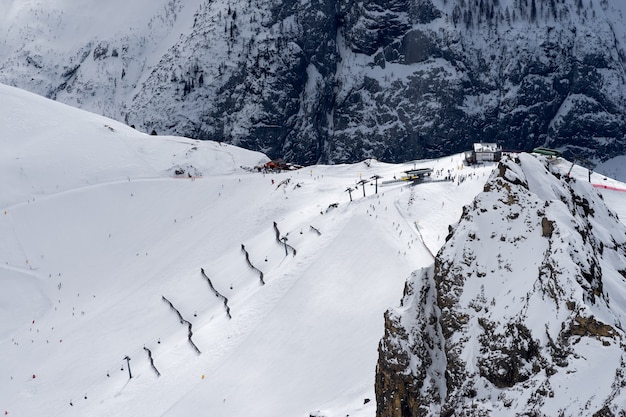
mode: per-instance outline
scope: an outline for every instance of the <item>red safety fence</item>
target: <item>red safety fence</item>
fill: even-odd
[[[611,190],[615,191],[626,192],[626,188],[620,188],[612,186],[610,186],[602,184],[591,184],[596,188],[598,188]]]

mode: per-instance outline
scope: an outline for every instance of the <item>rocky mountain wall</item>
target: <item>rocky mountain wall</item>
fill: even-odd
[[[299,163],[342,163],[373,157],[390,162],[438,156],[468,149],[474,141],[498,141],[505,149],[528,150],[540,145],[562,149],[566,156],[590,164],[624,154],[626,80],[622,5],[616,1],[546,0],[338,0],[235,0],[225,3],[208,0],[189,2],[162,0],[162,6],[155,6],[131,27],[119,27],[107,34],[99,32],[60,43],[76,18],[67,5],[50,2],[41,10],[29,4],[12,16],[11,24],[0,26],[6,36],[0,48],[0,81],[124,121],[144,131],[229,142]],[[41,42],[42,35],[53,33],[50,42]]]

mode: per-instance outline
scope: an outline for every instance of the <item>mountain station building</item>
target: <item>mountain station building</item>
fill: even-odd
[[[502,154],[502,148],[495,143],[474,143],[472,151],[465,152],[465,159],[468,164],[473,164],[487,162],[497,162],[501,160]]]

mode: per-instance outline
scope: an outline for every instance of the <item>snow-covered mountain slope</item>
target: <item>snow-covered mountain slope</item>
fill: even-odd
[[[137,85],[157,63],[193,19],[193,14],[200,4],[201,0],[181,2],[174,0],[147,2],[132,2],[112,1],[104,3],[95,1],[83,2],[79,5],[58,1],[45,2],[4,0],[0,6],[0,27],[4,36],[0,46],[2,58],[3,80],[24,86],[39,94],[59,99],[70,104],[120,118],[121,110]]]
[[[265,155],[218,143],[175,137],[147,136],[114,121],[0,85],[0,190],[0,355],[8,360],[0,361],[0,413],[34,416],[174,416],[199,414],[237,416],[375,416],[377,408],[374,389],[379,341],[385,330],[385,311],[396,303],[408,278],[431,266],[448,233],[448,225],[456,224],[464,209],[482,191],[495,166],[464,167],[460,155],[396,165],[369,160],[352,165],[312,166],[294,172],[264,173],[246,169],[268,160]],[[615,272],[610,272],[602,291],[611,291],[610,297],[582,290],[570,294],[582,319],[589,312],[621,334],[613,318],[622,316]],[[604,272],[618,261],[609,257],[615,244],[607,242],[608,228],[621,230],[594,199],[587,199],[596,216],[587,221],[603,224],[605,232],[570,250],[584,258],[586,248]],[[569,363],[567,370],[587,371],[580,346],[600,352],[613,362],[595,371],[608,381],[614,381],[618,355],[614,341],[584,337],[572,350],[582,355]],[[411,168],[433,168],[433,181],[410,187],[394,180]],[[553,234],[573,241],[556,217],[567,214],[556,201],[544,210],[548,219],[555,222]],[[605,200],[626,219],[625,194],[605,188]],[[373,184],[347,192],[357,181],[380,175],[377,195]],[[625,185],[594,173],[591,182],[620,189]],[[559,370],[551,384],[571,385],[573,376]],[[569,190],[565,185],[553,189],[542,187],[542,198]],[[559,158],[552,165],[565,175],[572,166]],[[468,210],[453,236],[471,227]],[[586,180],[588,171],[573,166],[571,175]],[[591,242],[604,242],[604,257],[597,255]],[[573,270],[577,268],[559,254],[553,259]],[[549,404],[567,407],[570,398],[560,397]],[[557,319],[573,313],[559,304]],[[506,395],[520,405],[525,393]],[[531,231],[526,239],[546,243]],[[596,305],[576,296],[595,296]],[[499,247],[486,248],[489,260]],[[500,282],[484,291],[489,294],[499,289]],[[530,300],[539,303],[539,289]],[[583,183],[572,186],[590,192]],[[524,256],[511,263],[517,268]],[[508,311],[498,299],[496,307]]]
[[[0,82],[18,86],[48,97],[120,120],[141,130],[228,142],[303,163],[355,162],[371,157],[390,162],[438,156],[464,150],[475,141],[500,141],[507,149],[528,150],[540,144],[559,148],[588,166],[623,155],[626,114],[624,4],[622,0],[480,0],[382,0],[301,2],[293,0],[215,0],[128,2],[117,0],[76,4],[57,0],[43,2],[2,0],[0,6]]]
[[[375,414],[374,387],[377,346],[384,329],[383,312],[398,300],[406,278],[415,270],[429,265],[445,238],[447,225],[456,222],[462,209],[480,191],[493,167],[462,168],[461,156],[397,165],[368,161],[352,165],[314,166],[291,172],[267,173],[245,170],[267,160],[265,155],[222,144],[176,137],[148,136],[104,117],[93,115],[10,87],[0,86],[0,236],[0,355],[7,360],[0,361],[0,412],[28,416],[174,416],[199,413],[233,416],[290,416],[316,414],[331,416],[371,416]],[[452,175],[457,181],[433,182],[410,188],[404,183],[381,184],[413,167],[432,167],[434,180]],[[352,203],[347,188],[374,175],[382,175],[377,195],[374,184],[352,191]],[[190,342],[188,330],[168,300],[193,327]],[[150,365],[149,352],[160,375]],[[129,380],[126,355],[133,378]]]
[[[401,306],[386,313],[386,333],[381,343],[377,379],[378,416],[459,415],[503,416],[516,415],[574,416],[621,415],[626,407],[624,337],[623,323],[626,318],[626,228],[589,183],[565,176],[561,166],[551,161],[522,154],[501,164],[472,203],[466,207],[458,224],[452,228],[433,266],[413,275],[407,284]]]
[[[20,90],[2,86],[2,134],[0,138],[3,149],[3,162],[0,168],[0,174],[6,183],[0,196],[0,206],[5,207],[70,190],[106,183],[126,181],[130,178],[147,179],[163,177],[197,175],[220,175],[241,171],[240,166],[253,166],[268,160],[265,155],[224,144],[193,140],[177,137],[156,137],[143,134],[121,123],[85,112],[65,105],[51,106],[50,100],[27,94]]]

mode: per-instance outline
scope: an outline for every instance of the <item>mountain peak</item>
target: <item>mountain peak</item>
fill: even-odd
[[[615,413],[626,398],[620,387],[624,379],[620,370],[624,362],[622,322],[626,316],[621,304],[626,264],[626,230],[590,184],[564,176],[552,167],[549,159],[520,154],[519,158],[504,160],[471,205],[465,207],[460,221],[452,230],[433,267],[413,276],[409,281],[401,307],[387,312],[386,333],[380,344],[377,382],[378,416],[422,415],[464,411],[487,416],[506,415],[512,411],[537,415],[569,415],[584,409],[587,416],[602,410]],[[599,369],[616,377],[599,380],[592,388],[588,383]]]

